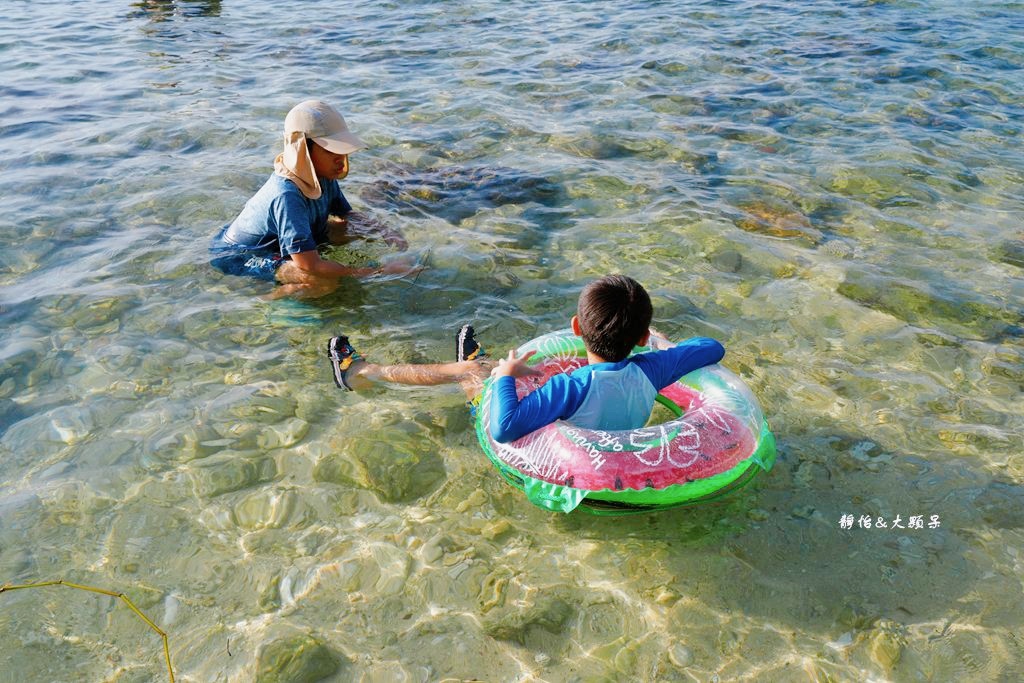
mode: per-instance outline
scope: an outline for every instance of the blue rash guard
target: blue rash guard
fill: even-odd
[[[337,181],[319,178],[323,194],[315,200],[305,197],[295,183],[274,173],[247,203],[233,222],[223,228],[212,240],[210,250],[217,258],[213,264],[232,274],[250,274],[272,280],[274,271],[287,258],[296,253],[316,250],[318,246],[328,242],[328,219],[329,215],[344,216],[352,210]],[[241,266],[233,262],[240,259]]]
[[[544,385],[519,401],[513,376],[498,377],[492,387],[490,431],[495,441],[506,444],[560,419],[588,429],[625,430],[642,427],[649,418],[658,391],[695,369],[718,362],[724,357],[725,349],[720,343],[710,338],[697,337],[684,341],[669,349],[638,354],[621,361],[586,365],[568,374],[555,375]]]

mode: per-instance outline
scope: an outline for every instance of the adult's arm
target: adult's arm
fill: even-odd
[[[290,257],[294,266],[305,275],[315,278],[365,277],[378,273],[404,273],[409,271],[409,264],[391,263],[378,269],[372,268],[357,268],[346,266],[322,258],[317,250],[317,245],[310,228],[310,219],[306,203],[292,194],[286,194],[276,199],[270,206],[279,229],[279,236],[282,252]],[[345,226],[347,221],[342,220],[340,225]]]
[[[345,266],[336,262],[323,259],[315,249],[291,254],[291,260],[300,271],[315,277],[326,277],[337,278],[349,276],[356,277],[366,277],[383,271],[382,269],[368,268],[356,268]]]

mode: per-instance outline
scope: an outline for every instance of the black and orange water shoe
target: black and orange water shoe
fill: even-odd
[[[349,342],[348,336],[337,336],[331,338],[328,345],[328,357],[331,362],[334,382],[341,390],[352,390],[345,380],[345,374],[353,361],[361,359],[360,355]]]
[[[474,336],[475,332],[473,327],[467,324],[462,326],[456,337],[456,356],[458,362],[469,360],[476,360],[486,357],[486,353],[481,345],[475,340]]]

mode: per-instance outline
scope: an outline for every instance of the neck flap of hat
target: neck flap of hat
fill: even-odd
[[[308,142],[304,133],[300,132],[285,133],[285,142],[284,151],[276,157],[274,164],[275,172],[279,175],[294,182],[306,198],[317,199],[322,195],[322,189],[313,166],[308,147]]]

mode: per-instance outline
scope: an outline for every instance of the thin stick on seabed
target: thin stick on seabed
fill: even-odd
[[[171,662],[168,637],[166,633],[161,629],[134,605],[130,599],[123,593],[117,593],[105,589],[73,583],[63,580],[51,581],[18,585],[6,584],[0,586],[0,593],[16,590],[31,588],[37,588],[62,585],[71,588],[87,591],[120,599],[153,630],[162,637],[164,654],[171,683],[176,683]]]

